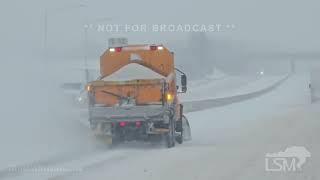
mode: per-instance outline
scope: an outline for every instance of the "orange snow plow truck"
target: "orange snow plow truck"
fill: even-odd
[[[161,45],[127,45],[119,47],[109,47],[100,58],[100,72],[101,76],[95,81],[88,83],[86,87],[88,92],[89,106],[89,120],[91,128],[97,136],[107,136],[112,144],[119,143],[124,141],[139,140],[148,141],[165,140],[167,147],[171,147],[175,146],[175,142],[181,143],[185,140],[189,140],[191,136],[189,123],[183,114],[183,107],[178,98],[178,93],[185,93],[187,90],[187,78],[185,74],[174,66],[174,53],[170,52],[167,48]]]

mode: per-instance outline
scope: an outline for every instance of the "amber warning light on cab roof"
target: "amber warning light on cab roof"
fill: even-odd
[[[160,45],[152,45],[150,46],[142,47],[139,49],[144,50],[149,50],[153,51],[162,50],[164,49],[164,47]],[[109,48],[109,52],[121,52],[125,49],[122,47],[111,47],[113,48]],[[130,50],[130,47],[125,47],[126,50]],[[137,49],[136,47],[133,49]]]

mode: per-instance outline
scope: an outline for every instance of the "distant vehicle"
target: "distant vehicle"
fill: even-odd
[[[73,68],[67,69],[68,73],[66,78],[65,82],[61,84],[60,88],[61,87],[63,91],[66,96],[65,97],[70,100],[68,101],[76,107],[81,107],[86,108],[87,102],[87,94],[85,89],[86,85],[89,81],[95,80],[98,74],[98,68],[94,69],[93,68],[79,67],[75,67],[77,68]]]
[[[98,137],[106,137],[114,144],[125,141],[138,140],[144,140],[148,141],[164,139],[168,148],[175,146],[175,142],[181,143],[185,140],[190,139],[191,135],[189,124],[186,118],[183,114],[183,105],[179,102],[178,93],[186,93],[187,89],[187,75],[174,67],[174,54],[165,47],[161,45],[126,45],[116,47],[109,47],[100,58],[100,75],[99,79],[88,83],[86,87],[88,93],[89,113],[89,121],[92,129]],[[181,86],[177,85],[176,73],[180,74]]]
[[[310,91],[311,103],[318,101],[320,98],[320,68],[318,69],[313,69],[310,74],[310,82],[309,87]]]

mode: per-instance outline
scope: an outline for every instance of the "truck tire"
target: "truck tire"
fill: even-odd
[[[168,149],[169,148],[171,148],[175,146],[175,123],[173,119],[174,118],[170,118],[169,127],[169,131],[166,137],[166,141]]]
[[[111,137],[111,144],[110,142],[111,147],[114,147],[120,143],[120,142],[119,138],[113,137]]]
[[[183,132],[181,132],[181,134],[176,136],[176,141],[180,144],[184,143],[183,142]]]
[[[181,144],[183,143],[183,132],[184,134],[182,124],[182,119],[176,122],[176,131],[175,138],[178,143]]]

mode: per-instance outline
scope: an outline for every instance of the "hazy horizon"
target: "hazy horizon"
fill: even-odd
[[[24,1],[7,1],[0,7],[1,23],[0,34],[1,38],[0,47],[8,54],[18,50],[31,55],[43,51],[44,42],[44,13],[46,8],[48,13],[47,24],[48,24],[47,45],[49,51],[60,53],[66,51],[79,50],[83,49],[84,33],[83,24],[95,24],[234,24],[236,28],[222,32],[208,32],[208,36],[213,39],[223,39],[242,43],[247,51],[308,52],[319,52],[320,43],[317,34],[320,29],[320,24],[317,20],[320,14],[317,10],[320,3],[316,1],[303,2],[295,0],[287,0],[279,2],[275,0],[259,2],[254,0],[232,1],[185,1],[181,3],[164,0],[160,2],[140,1],[104,1],[100,0],[92,1],[42,1],[38,0]],[[147,33],[132,33],[124,34],[134,43],[178,41],[185,38],[188,33],[163,33],[149,32]],[[88,35],[90,44],[95,47],[105,44],[110,34],[89,30]]]

